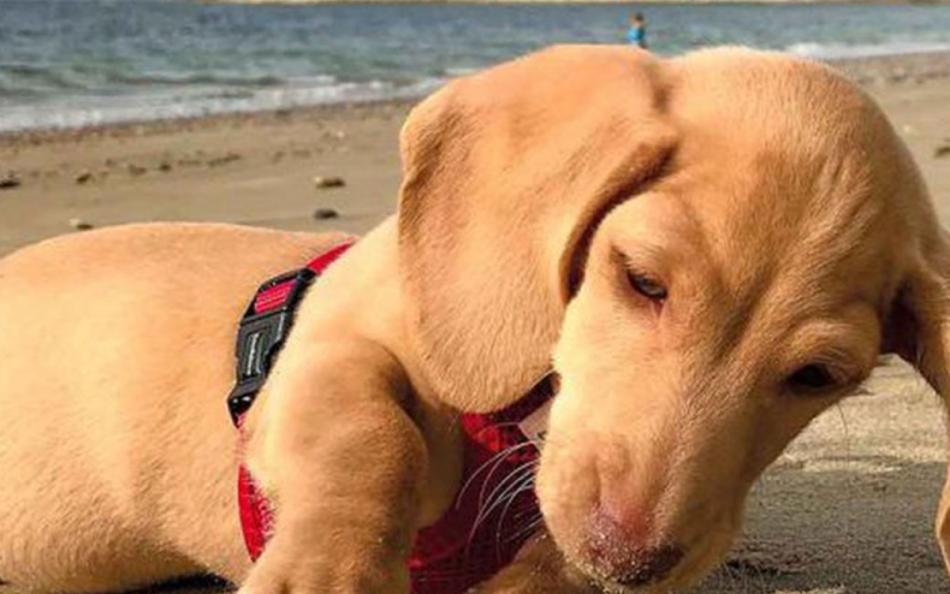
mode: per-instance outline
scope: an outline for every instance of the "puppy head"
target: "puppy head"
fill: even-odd
[[[547,527],[568,560],[605,590],[621,592],[667,591],[694,582],[722,558],[737,530],[748,486],[808,422],[867,378],[883,346],[917,361],[921,349],[938,351],[920,365],[946,386],[939,333],[921,334],[921,320],[950,319],[932,254],[943,249],[919,174],[882,114],[862,93],[824,67],[777,55],[735,50],[710,51],[662,62],[630,48],[554,48],[452,84],[416,109],[403,132],[406,173],[400,204],[401,267],[414,308],[410,322],[426,378],[447,403],[470,410],[493,410],[513,401],[553,364],[561,379],[536,484]]]

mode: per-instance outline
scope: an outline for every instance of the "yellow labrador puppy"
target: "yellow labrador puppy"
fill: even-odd
[[[75,592],[122,590],[197,572],[212,572],[239,584],[245,594],[407,593],[414,536],[452,509],[464,475],[459,415],[509,408],[553,368],[561,376],[537,473],[536,490],[544,522],[515,560],[476,587],[479,593],[669,592],[693,584],[721,560],[739,526],[744,498],[752,482],[804,426],[867,377],[881,352],[897,352],[917,367],[943,396],[950,394],[950,252],[914,163],[881,112],[863,92],[826,67],[785,56],[734,49],[704,51],[669,60],[621,47],[557,47],[454,81],[415,108],[401,133],[404,172],[398,214],[361,239],[315,283],[298,307],[295,326],[240,432],[233,427],[223,404],[233,382],[236,323],[259,282],[300,264],[345,239],[214,225],[139,225],[50,240],[0,260],[0,580],[24,587]],[[264,554],[253,564],[243,543],[234,479],[244,463],[276,517]],[[944,548],[950,541],[946,496],[936,526]]]

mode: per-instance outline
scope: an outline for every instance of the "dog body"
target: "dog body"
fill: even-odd
[[[206,570],[240,584],[245,594],[408,592],[406,559],[417,529],[431,524],[452,504],[462,477],[458,411],[498,411],[518,399],[553,368],[561,377],[537,478],[545,526],[511,566],[477,590],[481,593],[665,592],[693,583],[721,559],[738,528],[743,501],[751,483],[810,420],[866,379],[881,352],[896,352],[914,363],[942,394],[950,387],[944,359],[950,255],[915,167],[884,117],[860,91],[823,66],[770,54],[721,49],[664,62],[630,48],[555,48],[452,83],[415,109],[402,132],[404,175],[398,214],[359,241],[306,293],[292,333],[244,426],[244,442],[230,423],[223,401],[233,383],[235,326],[257,284],[343,241],[343,235],[312,236],[211,225],[134,226],[45,242],[0,261],[0,416],[0,472],[8,479],[0,501],[0,579],[58,591],[115,591]],[[234,480],[242,460],[276,509],[276,530],[262,557],[252,567],[241,540]],[[946,504],[937,525],[947,539]]]
[[[195,562],[235,579],[249,568],[240,534],[235,495],[237,434],[221,407],[234,377],[235,323],[257,285],[270,275],[299,266],[302,258],[326,248],[336,239],[216,226],[135,226],[53,240],[6,258],[1,266],[0,344],[7,387],[0,394],[5,425],[0,457],[7,487],[0,515],[0,528],[7,536],[0,547],[4,580],[62,591],[106,591],[206,570]],[[75,328],[65,337],[57,328]]]

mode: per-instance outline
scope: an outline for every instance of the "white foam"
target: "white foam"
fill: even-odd
[[[807,57],[829,59],[840,59],[884,56],[934,52],[950,52],[950,43],[922,41],[918,42],[904,41],[891,41],[877,44],[818,43],[814,42],[801,42],[792,44],[786,47],[786,51]]]
[[[319,76],[291,81],[285,87],[251,90],[244,90],[240,93],[229,92],[225,89],[206,88],[198,90],[170,90],[103,98],[81,97],[10,106],[0,110],[0,131],[13,131],[30,129],[75,128],[122,122],[186,118],[217,114],[277,110],[304,106],[350,102],[362,102],[423,96],[443,84],[444,78],[424,78],[407,85],[396,85],[389,81],[337,82],[333,77]]]

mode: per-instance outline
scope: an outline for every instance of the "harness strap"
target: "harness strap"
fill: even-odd
[[[255,296],[252,306],[256,314],[266,313],[285,306],[295,287],[293,278],[272,284],[275,280],[280,281],[281,276],[263,285]],[[321,274],[324,270],[353,245],[352,240],[336,246],[325,252],[312,260],[306,265],[305,270],[309,270],[314,275],[310,280]]]
[[[352,240],[331,248],[309,262],[305,268],[273,278],[261,285],[244,314],[240,323],[236,348],[237,369],[235,386],[227,400],[232,421],[238,429],[242,429],[245,416],[267,378],[268,373],[292,326],[296,307],[311,283],[332,263],[354,244]],[[259,557],[273,528],[273,513],[266,498],[256,484],[244,463],[239,466],[238,483],[238,498],[240,519],[246,548],[253,561]],[[241,439],[243,446],[244,434],[241,430]]]

